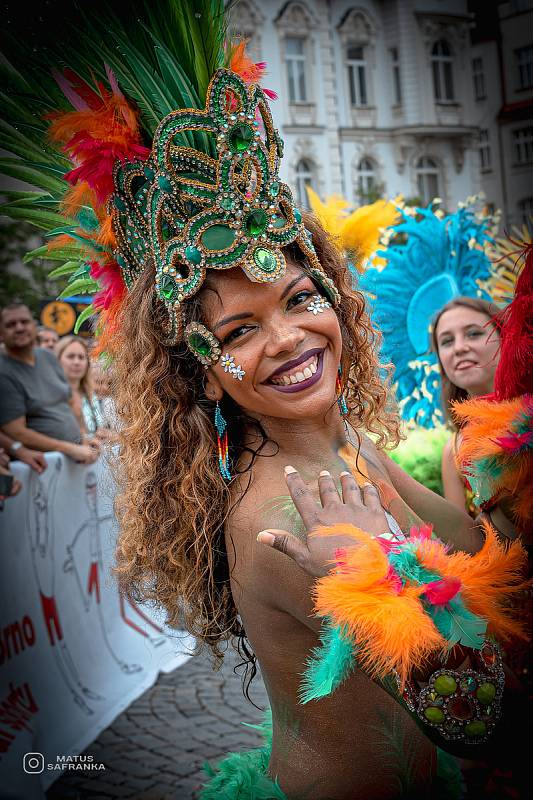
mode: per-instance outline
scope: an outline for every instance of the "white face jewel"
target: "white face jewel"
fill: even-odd
[[[312,300],[312,301],[307,307],[307,311],[311,313],[316,316],[317,314],[322,313],[326,308],[330,308],[332,307],[330,302],[320,295],[315,295]]]
[[[231,374],[233,378],[241,381],[246,372],[242,369],[240,365],[235,365],[234,361],[234,357],[227,353],[220,360],[221,365],[224,369],[224,372]]]

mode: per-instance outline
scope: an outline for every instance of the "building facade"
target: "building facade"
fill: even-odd
[[[280,98],[272,104],[274,118],[286,145],[282,177],[292,186],[299,203],[306,205],[305,185],[310,183],[322,196],[340,192],[355,206],[383,195],[391,197],[400,194],[426,203],[438,195],[449,209],[480,189],[479,146],[473,99],[469,37],[471,18],[463,0],[363,0],[355,3],[351,0],[268,0],[260,4],[254,0],[241,0],[235,8],[234,31],[250,40],[249,51],[255,59],[268,61],[268,74],[263,83],[278,92]]]
[[[305,186],[312,185],[322,197],[339,192],[355,206],[382,196],[394,197],[398,194],[426,203],[438,195],[447,209],[454,210],[459,202],[484,188],[488,202],[505,210],[499,163],[482,161],[494,156],[483,136],[491,137],[503,104],[493,85],[498,79],[497,58],[490,52],[498,47],[493,41],[472,44],[471,37],[476,15],[463,0],[285,0],[240,0],[233,14],[233,32],[248,40],[251,57],[269,64],[264,84],[280,95],[272,105],[274,118],[286,145],[281,177],[290,184],[300,205],[307,205]],[[532,146],[526,132],[513,146],[528,157]],[[526,54],[523,69],[527,84],[530,73]],[[484,78],[486,91],[482,102],[480,84]],[[512,123],[509,136],[515,142]],[[483,78],[479,77],[481,57]]]
[[[481,183],[489,201],[497,208],[502,209],[504,223],[508,229],[513,225],[531,225],[533,210],[533,0],[514,0],[489,4],[478,1],[470,4],[476,23],[472,31],[472,65],[476,119],[479,130]]]

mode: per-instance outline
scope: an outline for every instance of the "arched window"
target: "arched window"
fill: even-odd
[[[445,103],[454,101],[453,72],[453,57],[447,40],[439,40],[433,45],[431,56],[435,101]]]
[[[299,207],[309,208],[309,203],[306,190],[306,187],[316,188],[315,171],[313,163],[308,159],[303,158],[298,163],[296,169],[296,194]]]
[[[437,163],[430,157],[424,156],[419,159],[416,169],[418,193],[423,204],[428,205],[434,198],[439,196],[439,172]]]
[[[368,157],[364,157],[360,161],[357,168],[357,193],[360,199],[365,199],[371,196],[376,187],[376,175],[375,166],[372,160]]]

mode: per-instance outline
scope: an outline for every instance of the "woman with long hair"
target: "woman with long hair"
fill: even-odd
[[[497,602],[519,573],[520,544],[504,552],[494,532],[411,479],[383,453],[399,439],[398,420],[390,405],[375,351],[380,340],[367,315],[363,295],[353,287],[344,259],[314,218],[300,211],[279,174],[283,145],[259,82],[264,69],[227,41],[223,0],[185,4],[169,0],[156,5],[135,2],[126,10],[84,18],[84,37],[93,37],[102,50],[98,84],[82,38],[65,53],[70,37],[55,32],[36,69],[30,52],[23,64],[14,38],[9,53],[42,91],[44,59],[69,64],[69,71],[55,79],[69,107],[48,116],[50,141],[72,160],[68,192],[56,201],[78,224],[56,229],[57,247],[80,248],[69,287],[100,285],[93,302],[99,313],[100,347],[114,358],[119,439],[116,512],[120,526],[116,568],[122,591],[135,600],[152,600],[165,610],[170,625],[186,626],[219,662],[228,641],[242,647],[253,671],[258,660],[271,704],[271,745],[223,763],[204,797],[380,799],[429,795],[437,769],[435,741],[474,747],[490,739],[499,715],[504,677],[496,645],[484,633],[509,634],[514,629]],[[483,591],[492,568],[500,570],[487,602]]]
[[[80,426],[83,438],[93,441],[106,438],[107,433],[104,429],[103,417],[93,389],[89,351],[87,344],[81,337],[70,335],[61,338],[55,346],[55,353],[64,371],[71,388],[71,406]]]
[[[453,402],[489,394],[493,391],[494,377],[498,363],[500,339],[498,326],[494,320],[499,308],[485,299],[459,296],[451,300],[438,313],[432,325],[432,347],[438,358],[441,376],[442,390],[441,395],[443,412],[447,423],[453,430],[453,434],[444,447],[442,457],[442,474],[444,497],[459,508],[466,508],[475,516],[478,512],[471,493],[456,465],[455,460],[460,432],[452,414]]]

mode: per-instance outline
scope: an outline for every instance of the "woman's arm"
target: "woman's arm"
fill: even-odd
[[[442,477],[445,499],[461,510],[465,510],[465,493],[464,486],[456,466],[453,451],[453,436],[444,446],[442,454]]]

